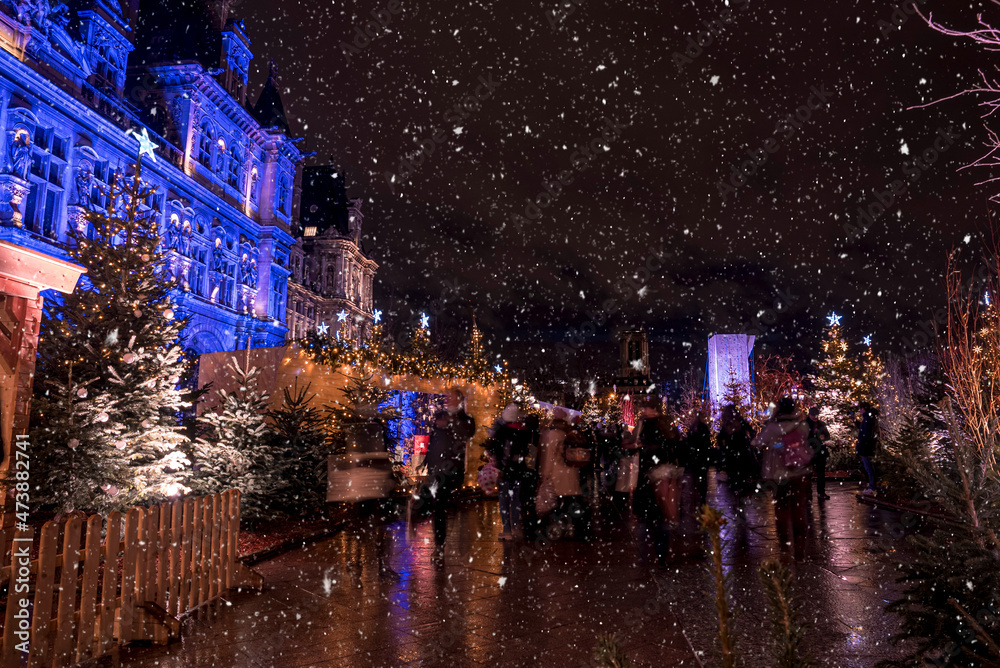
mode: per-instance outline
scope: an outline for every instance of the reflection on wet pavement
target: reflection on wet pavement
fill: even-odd
[[[559,541],[545,546],[498,542],[499,518],[495,500],[465,504],[453,514],[444,566],[432,565],[430,523],[420,523],[409,540],[403,523],[389,525],[390,564],[397,575],[379,573],[372,536],[347,532],[255,566],[267,582],[264,592],[235,594],[229,603],[202,611],[186,622],[182,641],[165,648],[139,648],[122,651],[122,666],[451,666],[588,666],[599,633],[615,632],[636,666],[699,666],[690,646],[711,666],[714,614],[703,563],[694,562],[658,569],[648,559],[634,521],[623,520],[612,508],[603,515],[594,543]],[[895,591],[887,553],[902,543],[884,530],[897,517],[857,504],[851,488],[832,486],[833,499],[814,509],[815,529],[806,563],[794,565],[797,589],[815,626],[809,637],[809,651],[824,666],[869,666],[891,653],[885,644],[896,623],[880,609]],[[726,528],[726,564],[734,576],[734,600],[740,609],[736,624],[747,666],[768,665],[762,655],[765,618],[756,569],[762,560],[778,552],[767,497],[751,499],[739,520],[725,486],[712,487],[713,502],[733,520]]]
[[[898,514],[880,510],[856,502],[856,483],[827,484],[831,500],[812,504],[813,524],[804,561],[796,563],[786,560],[795,576],[794,588],[802,604],[802,609],[812,628],[806,638],[806,650],[817,666],[844,668],[870,668],[883,658],[897,658],[901,653],[887,641],[897,628],[899,620],[883,611],[884,605],[898,596],[900,589],[895,583],[893,556],[906,546]],[[765,559],[780,556],[772,511],[765,495],[751,499],[742,514],[723,483],[711,491],[714,506],[724,511],[729,521],[724,533],[724,561],[733,578],[732,597],[737,610],[736,625],[738,648],[748,666],[768,666],[766,648],[768,624],[764,592],[755,572]],[[687,635],[706,666],[714,666],[714,601],[705,595],[710,580],[700,564],[682,564],[660,573],[657,579]]]

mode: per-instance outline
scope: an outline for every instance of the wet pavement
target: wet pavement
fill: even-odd
[[[609,508],[603,515],[594,542],[555,541],[544,545],[498,542],[499,516],[495,500],[462,505],[452,516],[444,565],[432,564],[430,522],[418,523],[411,537],[402,522],[388,526],[390,562],[398,577],[378,573],[373,536],[350,531],[254,566],[265,578],[265,591],[233,594],[228,602],[200,611],[185,621],[182,640],[169,646],[122,650],[123,667],[234,666],[292,668],[310,666],[588,666],[599,634],[614,632],[635,666],[713,666],[715,612],[703,561],[658,568],[650,557],[634,520]],[[830,488],[831,500],[813,507],[814,527],[805,562],[791,566],[813,627],[807,638],[807,648],[820,666],[867,667],[895,653],[886,643],[897,622],[881,610],[896,591],[889,557],[902,546],[899,516],[858,504],[854,484]],[[738,647],[748,667],[769,665],[764,653],[766,618],[756,567],[778,551],[768,498],[756,496],[740,514],[724,485],[712,484],[712,502],[734,520],[726,528],[725,562],[733,577]]]

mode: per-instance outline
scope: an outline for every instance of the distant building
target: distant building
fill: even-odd
[[[361,199],[347,199],[345,176],[330,166],[309,167],[303,171],[301,209],[297,233],[298,239],[291,253],[292,275],[288,290],[288,317],[289,337],[294,340],[324,325],[329,327],[328,333],[355,341],[366,335],[374,320],[372,293],[375,270],[379,267],[367,254],[361,245],[361,234],[364,218]]]
[[[648,334],[645,330],[625,330],[619,334],[619,356],[620,360],[618,374],[609,385],[613,386],[618,394],[659,394],[660,390],[654,387],[651,377]]]

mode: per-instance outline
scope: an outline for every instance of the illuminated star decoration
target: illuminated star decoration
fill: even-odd
[[[348,314],[346,310],[342,310],[338,313],[337,314],[338,322],[344,322],[346,319]]]
[[[863,344],[870,347],[872,343],[872,335],[868,334],[870,335],[865,336],[862,341]]]
[[[378,309],[375,309],[373,314],[374,318],[374,323],[377,324],[381,321],[382,311]]]
[[[984,294],[985,302],[988,307],[990,304],[990,296],[988,291],[987,290]]]
[[[317,330],[319,334],[323,335],[327,335],[328,334],[329,326],[324,323],[326,322],[324,322],[317,326]]]
[[[834,312],[829,316],[827,316],[828,322],[831,327],[835,326],[839,326],[841,322],[841,317]]]
[[[154,162],[156,162],[155,149],[159,147],[149,138],[146,128],[142,128],[141,134],[133,129],[129,130],[127,134],[134,136],[139,143],[139,157],[145,155],[149,155]]]
[[[494,366],[494,368],[497,373],[501,373],[502,371],[502,365],[498,364]]]
[[[429,317],[425,313],[421,313],[421,328],[425,329],[429,329]]]

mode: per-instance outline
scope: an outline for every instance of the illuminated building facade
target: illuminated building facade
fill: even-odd
[[[253,54],[242,23],[228,18],[228,2],[154,0],[81,0],[67,4],[0,1],[0,240],[62,259],[72,226],[83,226],[86,212],[105,210],[107,185],[116,172],[128,173],[139,149],[130,132],[145,129],[158,147],[155,162],[145,158],[142,177],[156,190],[145,204],[158,213],[169,254],[169,272],[177,283],[173,295],[191,320],[185,333],[189,346],[199,353],[281,345],[286,337],[286,305],[301,162],[304,158],[286,120],[273,69],[255,105],[247,104],[248,67]]]

